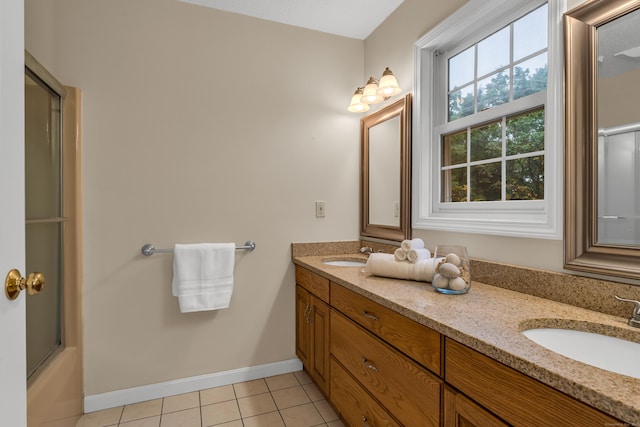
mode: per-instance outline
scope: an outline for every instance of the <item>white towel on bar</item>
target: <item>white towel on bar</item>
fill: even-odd
[[[175,244],[174,252],[172,291],[173,295],[178,297],[180,309],[183,313],[190,312],[223,309],[229,307],[233,288],[233,277],[235,250],[235,243],[201,243],[199,244]]]

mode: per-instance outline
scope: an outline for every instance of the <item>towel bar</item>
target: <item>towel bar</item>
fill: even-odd
[[[150,244],[144,244],[141,249],[142,254],[146,256],[150,256],[156,253],[172,253],[174,249],[157,249],[154,245]],[[257,244],[253,241],[246,241],[243,246],[237,246],[235,250],[242,250],[253,251]]]

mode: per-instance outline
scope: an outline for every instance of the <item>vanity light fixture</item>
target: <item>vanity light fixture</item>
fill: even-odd
[[[357,88],[352,99],[347,111],[356,112],[364,112],[369,110],[369,104],[376,104],[388,99],[392,96],[399,94],[401,90],[393,73],[387,66],[380,80],[370,77],[365,86]]]
[[[369,105],[360,101],[363,95],[364,87],[358,87],[354,93],[352,97],[351,102],[348,108],[348,111],[353,112],[365,112],[370,109]]]

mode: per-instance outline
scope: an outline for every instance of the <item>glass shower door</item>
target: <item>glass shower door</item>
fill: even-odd
[[[44,368],[62,347],[62,298],[61,294],[62,260],[62,229],[64,221],[62,212],[61,135],[61,97],[27,69],[25,76],[25,145],[26,271],[38,271],[43,273],[46,279],[46,284],[40,295],[26,299],[27,359],[27,380],[35,378],[40,369]]]
[[[629,126],[633,130],[622,132],[613,132],[598,136],[598,212],[597,243],[601,244],[624,245],[636,246],[640,244],[640,186],[639,182],[640,174],[640,129],[640,124]]]

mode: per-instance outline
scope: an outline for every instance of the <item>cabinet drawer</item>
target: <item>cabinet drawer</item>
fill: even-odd
[[[346,423],[351,426],[360,426],[368,424],[372,426],[401,426],[366,392],[334,358],[331,358],[331,374],[332,402]]]
[[[296,266],[296,283],[304,288],[326,303],[329,304],[329,280],[299,266]]]
[[[441,376],[441,337],[439,333],[358,294],[349,290],[342,286],[331,282],[331,305],[353,320],[435,373]]]
[[[623,425],[621,422],[548,386],[455,341],[447,338],[445,352],[445,378],[447,382],[510,424],[518,426],[556,426],[563,425],[588,426]]]
[[[503,427],[509,426],[462,394],[446,386],[445,385],[444,396],[444,427]]]
[[[440,426],[440,401],[442,381],[422,367],[342,315],[332,308],[330,317],[331,329],[331,340],[330,344],[331,354],[391,413],[404,425]]]

